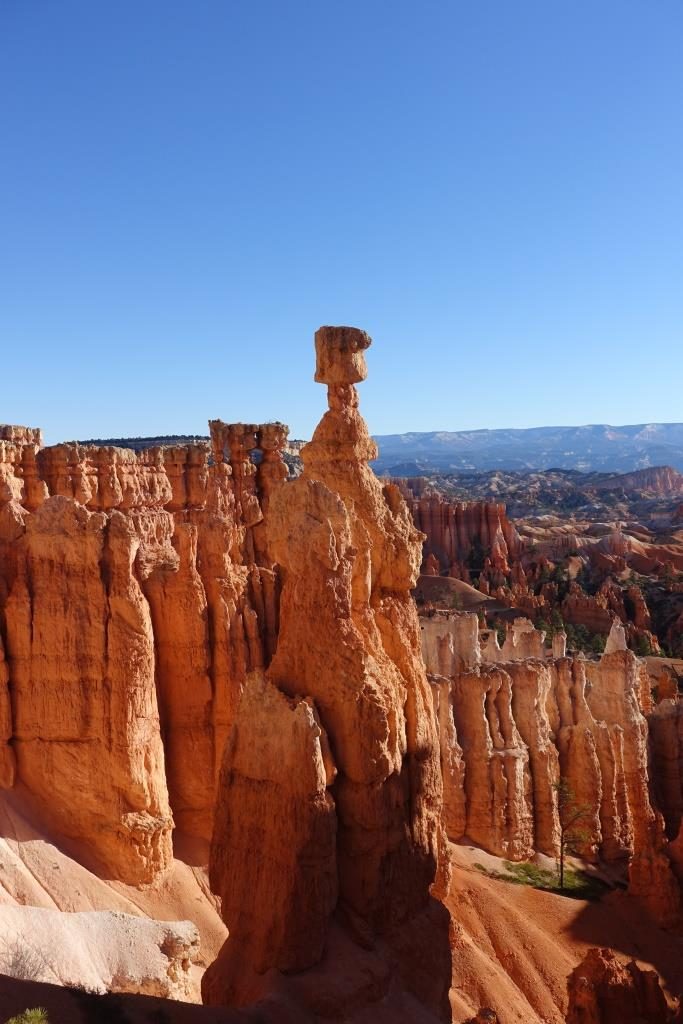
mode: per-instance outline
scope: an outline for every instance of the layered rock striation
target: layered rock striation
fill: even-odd
[[[212,446],[197,444],[139,451],[73,444],[41,449],[36,431],[13,428],[0,441],[0,780],[5,787],[17,786],[42,822],[112,877],[134,883],[147,882],[165,871],[171,859],[171,827],[210,839],[219,761],[248,671],[266,666],[274,652],[278,628],[279,579],[277,566],[255,534],[263,520],[263,509],[287,474],[279,454],[287,436],[281,423],[256,427],[211,423]],[[263,455],[259,469],[248,459],[252,448]]]
[[[525,545],[512,522],[507,518],[505,505],[501,503],[450,501],[435,493],[413,497],[410,489],[403,487],[403,492],[407,498],[416,526],[426,534],[424,553],[425,559],[431,557],[454,577],[468,579],[470,571],[480,572],[484,567],[485,557],[493,569],[506,574],[510,573],[510,563],[521,556]]]
[[[451,840],[467,839],[494,854],[521,861],[539,852],[555,858],[558,854],[562,825],[580,811],[580,824],[570,845],[586,859],[628,864],[629,890],[666,926],[679,921],[680,898],[664,830],[664,822],[651,795],[652,766],[648,746],[648,726],[643,710],[647,680],[634,653],[619,648],[595,661],[577,657],[484,661],[485,646],[471,645],[476,615],[454,612],[423,617],[423,652],[433,690],[436,718],[439,725],[447,829]],[[664,709],[652,715],[658,726],[654,768],[668,787],[670,835],[674,838],[679,821],[677,724],[678,720]]]

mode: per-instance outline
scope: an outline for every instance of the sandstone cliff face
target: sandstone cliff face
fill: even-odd
[[[217,423],[212,425],[212,453],[205,443],[140,451],[73,444],[41,449],[36,431],[5,429],[0,445],[0,784],[18,785],[41,820],[112,877],[135,883],[150,881],[169,866],[172,827],[209,839],[212,831],[215,788],[221,755],[248,671],[267,665],[275,648],[278,627],[279,569],[253,536],[267,502],[287,474],[279,454],[287,436],[281,423],[255,428]],[[250,449],[263,443],[260,471],[247,459]]]
[[[521,555],[524,544],[513,524],[508,520],[504,504],[485,502],[451,502],[436,494],[407,499],[416,524],[427,536],[424,551],[425,560],[430,558],[443,569],[450,570],[448,574],[468,580],[470,568],[479,572],[483,567],[483,559],[486,554],[493,569],[506,573],[510,573],[510,562]]]
[[[129,868],[142,882],[167,867],[171,854],[170,835],[171,821],[164,775],[164,760],[154,682],[154,642],[149,611],[132,568],[140,543],[128,519],[117,512],[109,520],[57,495],[49,499],[27,521],[17,575],[5,608],[13,703],[13,739],[20,781],[28,790],[42,820],[71,839],[87,844],[104,867],[118,876]]]
[[[205,975],[204,994],[209,1001],[244,1004],[285,981],[263,978],[267,969],[311,971],[295,983],[297,1001],[323,1018],[351,1011],[362,986],[366,1003],[384,999],[389,994],[389,963],[400,988],[443,1019],[450,1019],[447,995],[450,980],[447,914],[430,895],[430,886],[444,887],[447,869],[441,821],[442,785],[431,697],[420,655],[418,618],[410,596],[421,561],[421,539],[396,488],[382,487],[367,465],[375,450],[358,410],[354,383],[366,377],[363,351],[370,342],[364,333],[346,328],[322,328],[316,335],[317,379],[328,384],[329,409],[303,453],[304,474],[270,499],[267,541],[284,574],[278,647],[265,677],[252,676],[243,696],[223,763],[211,860],[211,882],[220,895],[230,936],[219,959]],[[350,942],[353,967],[343,989],[326,990],[324,953],[330,943]],[[361,948],[373,949],[374,967],[360,969]],[[254,842],[262,852],[254,864]]]
[[[653,764],[655,793],[666,823],[666,833],[669,839],[675,839],[680,830],[683,819],[683,704],[672,698],[662,700],[652,711],[648,718],[648,722]]]
[[[226,750],[219,794],[211,862],[211,886],[222,898],[222,913],[232,936],[218,964],[206,979],[204,991],[221,1003],[239,1002],[245,967],[261,975],[273,967],[281,971],[303,970],[322,957],[328,920],[338,900],[335,803],[327,787],[334,781],[330,752],[311,699],[289,699],[258,671],[249,676]],[[238,969],[226,974],[232,967],[231,958],[238,961]]]
[[[640,678],[637,660],[630,651],[616,651],[603,657],[599,663],[587,662],[587,676],[591,685],[587,699],[593,715],[608,726],[600,747],[602,779],[609,782],[609,801],[604,800],[601,814],[608,832],[611,823],[623,822],[622,840],[633,849],[629,865],[629,891],[649,908],[654,918],[666,926],[678,923],[680,912],[680,896],[665,849],[664,823],[661,814],[654,809],[650,797],[650,767],[648,753],[648,727],[639,707]],[[631,824],[628,830],[628,817],[622,812],[621,807],[628,809]]]
[[[16,756],[14,750],[10,744],[13,732],[11,703],[9,689],[9,668],[5,656],[2,640],[0,636],[0,788],[8,789],[14,786],[16,766]]]
[[[462,674],[453,678],[453,711],[457,737],[462,747],[465,766],[464,780],[467,814],[465,834],[472,840],[494,853],[514,859],[524,859],[533,853],[533,822],[530,804],[530,780],[528,749],[523,743],[512,714],[512,683],[509,673],[497,668],[485,668],[475,672]]]
[[[572,808],[582,808],[579,851],[588,860],[625,861],[629,866],[630,892],[647,906],[657,920],[668,926],[678,922],[680,897],[672,869],[661,816],[654,808],[650,794],[651,769],[648,748],[648,726],[641,709],[643,666],[630,651],[617,649],[594,662],[582,657],[504,660],[499,649],[496,664],[477,664],[470,637],[461,620],[477,618],[469,613],[444,613],[423,618],[423,650],[433,689],[440,740],[447,831],[451,840],[466,838],[494,854],[514,860],[528,859],[537,851],[553,857],[557,854],[561,826],[557,787],[562,778],[571,793]],[[661,704],[656,719],[655,769],[669,792],[669,834],[673,839],[679,827],[680,781],[678,774],[677,719]]]

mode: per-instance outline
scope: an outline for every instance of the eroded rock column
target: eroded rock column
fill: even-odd
[[[344,1014],[344,998],[358,1005],[388,998],[396,987],[443,1020],[451,1020],[447,995],[451,977],[447,911],[433,897],[447,882],[438,740],[430,690],[420,656],[419,622],[410,594],[419,570],[422,540],[396,487],[382,487],[367,464],[376,452],[359,412],[355,384],[367,375],[363,353],[371,341],[363,332],[348,328],[322,328],[316,333],[317,380],[327,384],[329,409],[303,453],[303,476],[270,495],[268,543],[283,572],[278,648],[265,677],[250,677],[226,751],[221,777],[211,861],[211,885],[220,895],[230,936],[218,960],[205,975],[204,996],[209,1002],[245,1004],[285,984],[263,976],[267,968],[305,972],[284,988],[321,1017]],[[343,944],[351,973],[343,992],[332,996],[334,967],[327,953]],[[255,879],[254,846],[261,862]],[[258,749],[257,765],[247,752]],[[254,714],[255,704],[271,711]],[[314,898],[295,897],[310,890]]]

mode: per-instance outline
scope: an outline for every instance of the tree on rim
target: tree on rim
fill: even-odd
[[[560,833],[559,856],[558,861],[559,889],[564,891],[565,858],[568,853],[577,853],[578,849],[588,838],[588,832],[583,826],[590,813],[590,808],[586,805],[578,804],[573,791],[567,779],[561,776],[558,782],[554,783],[554,788],[557,795],[557,802]]]

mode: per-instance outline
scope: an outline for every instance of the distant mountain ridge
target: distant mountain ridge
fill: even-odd
[[[176,446],[201,442],[208,442],[210,439],[208,435],[160,435],[144,437],[92,438],[77,442],[83,445],[109,446],[133,449],[139,451],[158,446]]]
[[[379,458],[372,464],[376,472],[400,476],[412,476],[427,473],[502,470],[516,471],[556,469],[625,473],[665,464],[683,472],[683,423],[650,423],[619,426],[604,424],[580,426],[557,426],[517,429],[419,432],[374,436],[379,448]]]
[[[377,473],[395,476],[415,476],[439,473],[485,472],[498,469],[518,472],[557,469],[585,472],[607,472],[626,473],[659,466],[669,466],[683,472],[683,423],[656,424],[621,425],[598,425],[457,431],[411,432],[400,434],[374,436],[379,448],[379,458],[371,464]],[[140,450],[155,445],[184,444],[209,440],[207,435],[166,435],[153,437],[90,439],[81,443],[126,447]],[[291,442],[293,453],[303,442]]]

